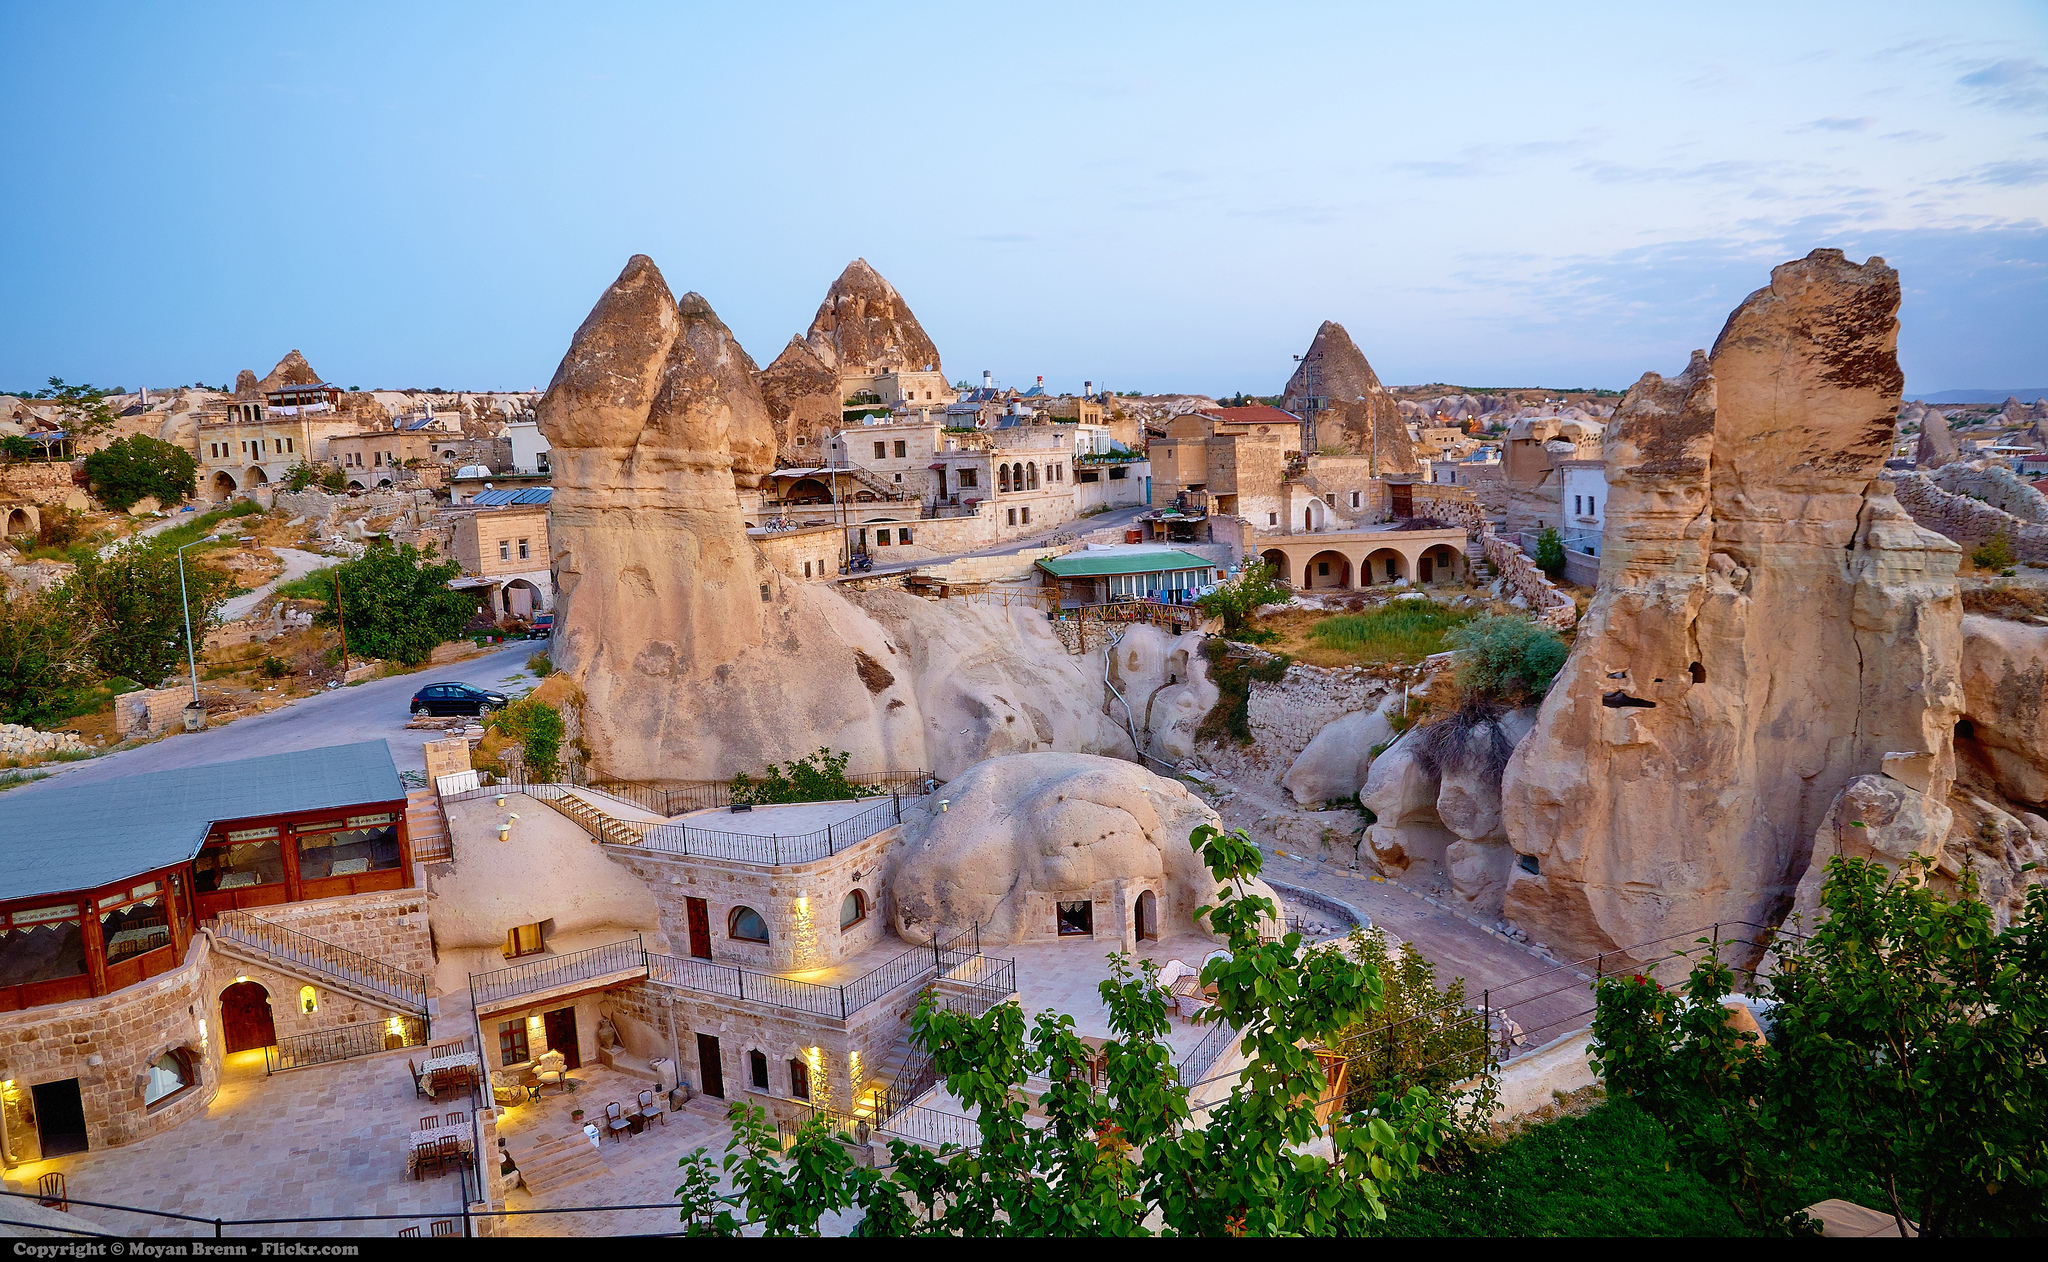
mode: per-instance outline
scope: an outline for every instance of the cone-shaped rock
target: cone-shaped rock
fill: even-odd
[[[322,379],[310,366],[299,350],[293,348],[260,383],[259,390],[265,392],[283,389],[289,387],[321,384]]]
[[[253,401],[260,400],[262,387],[252,370],[244,368],[237,374],[233,397],[238,401]]]
[[[1377,474],[1413,474],[1419,470],[1406,425],[1399,413],[1397,405],[1347,331],[1335,321],[1325,321],[1320,327],[1285,388],[1285,409],[1306,417],[1312,395],[1320,401],[1316,442],[1320,448],[1342,447],[1356,454],[1375,456]]]
[[[792,337],[782,352],[758,377],[759,388],[766,407],[777,450],[792,464],[803,465],[825,461],[825,438],[840,426],[843,412],[837,373],[826,366],[800,337]]]
[[[898,291],[862,258],[851,261],[827,292],[804,341],[826,367],[845,374],[897,370],[942,371],[938,351]]]
[[[1925,409],[1921,419],[1921,429],[1916,446],[1915,465],[1921,468],[1936,468],[1956,460],[1959,456],[1957,445],[1949,427],[1948,418],[1937,409]]]
[[[1858,266],[1831,249],[1782,266],[1732,314],[1713,351],[1670,380],[1649,373],[1628,393],[1603,439],[1610,487],[1598,590],[1569,658],[1503,777],[1503,810],[1511,846],[1535,865],[1510,867],[1506,913],[1535,936],[1571,953],[1610,952],[1711,923],[1770,922],[1789,905],[1831,804],[1854,777],[1879,771],[1889,753],[1924,754],[1929,796],[1938,802],[1954,776],[1952,730],[1960,709],[1957,546],[1911,522],[1878,476],[1890,444],[1902,380],[1895,356],[1899,278],[1880,258]]]

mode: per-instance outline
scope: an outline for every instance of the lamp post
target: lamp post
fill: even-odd
[[[186,725],[188,730],[196,730],[197,726],[203,723],[203,708],[201,704],[198,678],[196,670],[196,655],[189,604],[189,594],[183,558],[183,552],[190,547],[203,543],[216,541],[217,536],[211,535],[181,546],[176,549],[181,591],[181,604],[185,626],[188,661],[192,690],[192,702],[187,708]]]

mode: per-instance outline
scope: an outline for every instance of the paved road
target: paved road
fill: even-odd
[[[250,612],[281,583],[301,578],[320,566],[337,563],[341,559],[290,548],[271,548],[272,552],[284,562],[284,569],[278,577],[224,603],[219,615],[222,622],[237,620]]]
[[[192,734],[177,733],[156,742],[65,767],[48,778],[10,791],[29,794],[47,786],[106,780],[125,775],[382,738],[387,741],[399,770],[424,770],[421,744],[438,733],[406,729],[409,699],[417,689],[431,682],[460,682],[497,689],[524,688],[537,682],[524,668],[528,656],[545,647],[544,643],[519,641],[483,656],[420,672],[345,687],[272,711]]]

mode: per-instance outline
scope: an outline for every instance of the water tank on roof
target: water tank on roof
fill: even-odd
[[[454,476],[458,478],[485,477],[490,476],[490,471],[487,466],[477,465],[467,465],[458,469]]]

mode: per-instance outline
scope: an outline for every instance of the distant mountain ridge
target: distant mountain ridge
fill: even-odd
[[[2048,387],[2017,389],[1979,389],[1951,390],[1933,394],[1907,396],[1926,404],[1943,405],[2001,405],[2008,397],[2016,397],[2023,403],[2029,404],[2048,396]]]

